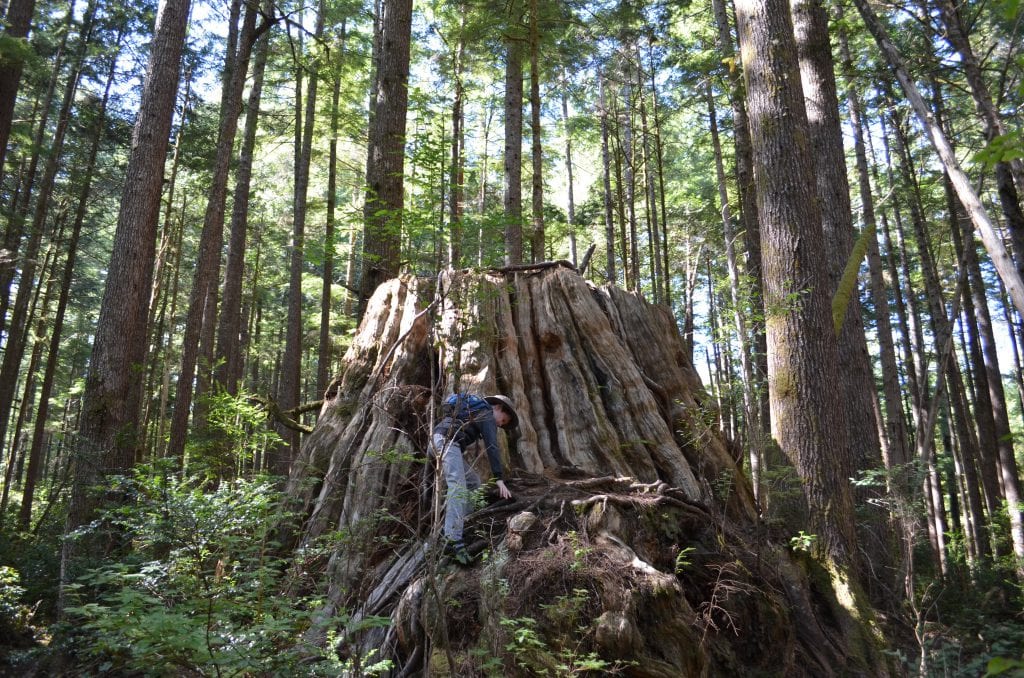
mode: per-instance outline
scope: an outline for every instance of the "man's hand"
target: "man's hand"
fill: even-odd
[[[503,499],[511,499],[512,495],[503,480],[497,480],[496,483],[499,495]]]

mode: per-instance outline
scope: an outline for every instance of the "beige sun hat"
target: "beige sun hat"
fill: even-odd
[[[510,423],[504,428],[514,428],[518,426],[518,415],[511,400],[505,396],[501,395],[493,395],[485,397],[485,401],[492,405],[501,404],[510,415]]]

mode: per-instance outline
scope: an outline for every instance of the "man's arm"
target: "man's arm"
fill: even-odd
[[[497,441],[497,425],[493,416],[489,416],[477,423],[484,443],[488,458],[500,497],[507,500],[513,496],[505,484],[503,478],[503,471],[500,452]]]

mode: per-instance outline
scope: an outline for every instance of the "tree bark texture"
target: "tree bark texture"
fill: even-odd
[[[545,229],[543,209],[543,167],[539,57],[540,59],[539,0],[530,0],[529,22],[530,68],[530,111],[531,143],[531,251],[532,261],[539,262],[545,260]]]
[[[763,273],[756,191],[754,185],[752,151],[748,119],[744,94],[742,67],[736,51],[725,0],[711,0],[717,31],[716,45],[723,56],[724,69],[730,86],[736,180],[739,203],[739,212],[746,249],[746,269],[749,280],[750,305],[753,310],[751,326],[753,358],[759,398],[760,422],[765,423],[770,421],[769,403],[766,385],[767,379],[767,347],[763,317],[764,307]]]
[[[573,586],[601,592],[589,598],[587,617],[594,631],[585,642],[604,657],[638,660],[654,676],[720,674],[730,665],[782,669],[789,675],[829,674],[832,666],[876,660],[872,657],[851,658],[852,637],[820,613],[819,603],[840,616],[846,613],[809,590],[806,571],[784,550],[744,543],[742,525],[753,526],[756,518],[751,488],[706,415],[707,397],[683,352],[683,343],[669,311],[613,286],[594,287],[569,268],[555,266],[539,271],[442,274],[438,281],[404,278],[386,282],[373,296],[316,426],[292,471],[287,491],[303,523],[290,542],[303,549],[332,533],[352,536],[304,572],[328,582],[327,599],[307,640],[324,642],[324,630],[336,614],[349,614],[340,647],[353,654],[395,639],[391,658],[406,671],[423,671],[443,656],[483,642],[504,653],[500,618],[522,616]],[[508,483],[516,497],[470,514],[468,525],[481,536],[470,549],[493,549],[478,577],[443,570],[433,546],[438,529],[423,488],[433,471],[423,456],[438,397],[454,388],[481,393],[503,392],[517,405],[519,432],[503,437]],[[757,613],[759,622],[740,635],[706,624],[725,617],[704,617],[705,643],[693,625],[715,589],[715,572],[734,578],[739,588],[726,606],[737,619]],[[695,544],[701,566],[677,570],[678,544]],[[359,621],[370,615],[390,617],[389,627],[359,632]],[[437,598],[480,601],[463,607],[439,606]],[[486,581],[507,580],[507,592],[497,596]],[[778,649],[769,656],[751,649],[765,642]],[[312,580],[295,579],[293,593],[302,593]],[[674,536],[656,536],[663,518]],[[482,471],[480,455],[469,450],[466,456]],[[472,667],[464,665],[451,672],[469,676]],[[572,565],[572,539],[577,539],[576,565]],[[527,675],[509,664],[510,675]]]
[[[179,78],[180,64],[190,0],[167,0],[158,12],[148,69],[132,139],[110,265],[86,382],[67,523],[67,534],[91,521],[100,499],[93,492],[108,474],[127,471],[135,460],[141,433],[138,428],[148,336],[147,322],[164,165]],[[75,539],[66,539],[62,549],[61,582],[71,581],[77,546]]]
[[[305,236],[309,180],[319,72],[317,58],[312,58],[309,66],[305,100],[296,102],[296,154],[295,158],[292,238],[289,250],[289,275],[288,300],[285,341],[277,392],[277,403],[284,412],[299,405],[302,400],[303,312],[302,278],[305,255]],[[386,10],[385,33],[401,40],[404,31],[406,43],[404,75],[393,70],[390,64],[378,83],[386,82],[390,95],[399,83],[406,100],[392,102],[399,110],[393,110],[391,105],[378,103],[374,124],[381,122],[381,115],[389,120],[386,134],[381,137],[389,155],[398,154],[396,169],[398,176],[377,176],[379,191],[374,193],[376,198],[383,199],[392,211],[387,221],[398,225],[394,232],[395,242],[390,242],[391,226],[378,244],[388,243],[385,247],[391,252],[385,258],[374,258],[384,253],[383,249],[370,257],[379,263],[387,259],[396,268],[400,245],[402,197],[402,168],[404,161],[404,132],[407,95],[406,91],[408,72],[408,31],[400,16],[391,16],[396,8],[390,7]],[[290,463],[299,452],[300,432],[278,424],[277,430],[285,444],[274,452],[271,466],[276,473],[286,474]],[[321,0],[317,13],[314,44],[320,43],[325,20],[325,4]],[[306,64],[297,62],[296,67],[301,71],[308,69]],[[388,23],[387,15],[400,23],[396,26]],[[298,78],[296,92],[301,91],[301,78]],[[375,185],[368,179],[369,191]],[[370,227],[371,220],[366,220],[366,228]],[[387,268],[394,274],[398,269]],[[376,203],[377,210],[384,205]]]
[[[167,455],[177,459],[183,459],[193,397],[200,342],[205,327],[211,328],[216,325],[215,317],[208,317],[207,309],[216,307],[209,298],[217,293],[215,284],[219,274],[229,173],[251,49],[255,40],[257,8],[247,5],[240,32],[237,26],[242,4],[241,0],[235,0],[234,17],[235,40],[227,45],[222,76],[222,90],[220,115],[214,164],[199,243],[199,253],[194,272],[181,351],[181,369],[178,380]]]
[[[231,395],[236,394],[243,370],[240,341],[243,321],[241,312],[252,173],[257,127],[265,70],[269,49],[269,34],[265,33],[258,38],[253,56],[252,83],[247,100],[245,124],[234,177],[233,199],[217,333],[215,380]],[[271,4],[266,0],[263,4],[263,13],[269,13]]]
[[[364,213],[363,272],[360,287],[360,314],[366,302],[379,284],[397,274],[400,260],[403,201],[403,178],[412,14],[412,0],[386,0],[382,4],[380,39],[381,43],[371,119],[368,150],[366,203]]]
[[[786,0],[741,0],[736,6],[750,121],[764,269],[766,324],[769,353],[769,385],[773,434],[799,473],[811,513],[811,524],[824,551],[842,569],[856,564],[856,544],[845,419],[834,384],[838,383],[838,348],[831,320],[831,289],[822,252],[826,251],[816,193],[809,132],[801,87],[792,25]]]
[[[791,0],[801,77],[814,155],[817,192],[822,211],[822,228],[825,236],[830,289],[834,295],[852,250],[855,237],[835,77],[835,70],[829,38],[828,19],[822,0]],[[843,386],[849,445],[855,470],[860,471],[877,468],[882,464],[878,437],[872,433],[877,429],[874,411],[874,380],[864,332],[859,288],[848,303],[839,339],[840,374]]]
[[[513,266],[523,262],[522,188],[522,133],[523,81],[521,45],[515,37],[509,35],[506,39],[505,87],[504,102],[504,127],[505,131],[504,152],[504,199],[505,235],[505,266]]]

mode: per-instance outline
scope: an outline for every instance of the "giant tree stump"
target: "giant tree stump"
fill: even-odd
[[[558,666],[578,668],[587,656],[629,676],[742,675],[878,675],[886,672],[867,627],[839,602],[830,577],[806,557],[767,543],[759,526],[750,485],[728,449],[669,311],[612,286],[594,288],[567,265],[500,272],[444,272],[436,281],[406,277],[384,283],[374,294],[338,377],[329,388],[319,421],[293,466],[287,489],[302,528],[284,535],[293,541],[298,563],[292,593],[327,593],[305,641],[322,647],[332,630],[342,638],[333,649],[359,662],[372,654],[393,660],[396,675],[463,675],[559,673]],[[445,563],[438,550],[439,492],[427,497],[435,469],[423,454],[439,402],[450,392],[504,393],[514,401],[521,421],[517,435],[504,437],[508,484],[516,497],[480,508],[466,522],[482,564],[464,571]],[[489,475],[485,456],[469,452],[483,478]]]

